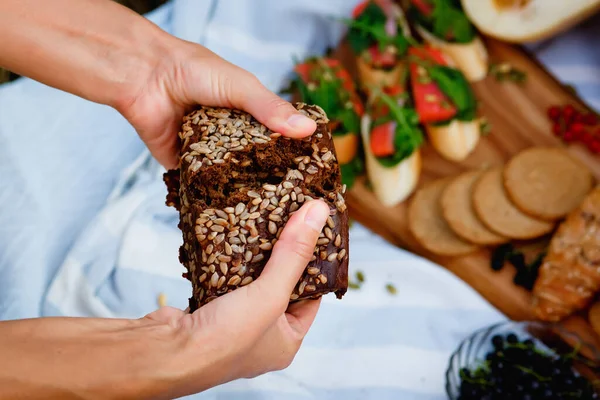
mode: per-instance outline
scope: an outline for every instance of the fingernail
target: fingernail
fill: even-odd
[[[291,116],[286,120],[289,126],[296,130],[305,130],[307,131],[311,129],[314,131],[316,128],[316,124],[313,120],[306,116],[302,114],[298,113]]]
[[[316,231],[320,232],[325,224],[328,216],[329,216],[329,207],[322,201],[320,200],[310,201],[309,208],[305,215],[304,221],[306,225],[307,225]]]

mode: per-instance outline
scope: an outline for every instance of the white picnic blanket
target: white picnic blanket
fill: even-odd
[[[177,213],[164,205],[165,189],[161,179],[162,169],[147,153],[131,126],[111,108],[94,104],[26,79],[0,86],[0,315],[0,320],[55,315],[114,317],[138,317],[157,308],[158,294],[164,293],[169,305],[185,308],[190,289],[176,255],[182,238],[176,227]],[[351,229],[351,273],[361,269],[367,278],[360,291],[351,291],[341,302],[327,296],[312,329],[292,366],[284,371],[217,387],[193,398],[226,400],[245,399],[267,400],[324,399],[444,399],[444,372],[450,352],[473,330],[504,318],[475,292],[444,269],[390,245],[358,225]],[[258,76],[271,90],[281,89],[292,67],[292,58],[321,53],[338,42],[344,32],[342,26],[333,22],[331,17],[348,16],[357,0],[175,0],[147,16],[169,33],[200,43]],[[591,22],[546,46],[536,45],[536,52],[549,68],[575,86],[589,102],[600,109],[600,54],[596,45],[597,31]],[[385,284],[392,283],[398,290],[396,297],[386,293]]]

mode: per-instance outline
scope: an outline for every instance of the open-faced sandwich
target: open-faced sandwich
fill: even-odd
[[[488,67],[488,54],[475,28],[468,19],[461,6],[460,0],[409,0],[408,14],[411,20],[415,22],[417,31],[430,46],[438,48],[448,55],[465,75],[469,81],[476,81],[482,79],[487,75]]]
[[[407,98],[401,87],[396,86],[385,91],[374,93],[369,101],[369,108],[362,119],[362,135],[367,174],[375,195],[384,206],[393,206],[403,201],[414,191],[419,179],[421,168],[420,146],[423,142],[423,137],[419,124],[419,119],[415,110],[409,106]]]
[[[413,97],[419,120],[426,128],[429,140],[435,149],[445,158],[452,161],[460,161],[466,158],[474,149],[479,141],[481,129],[479,119],[477,115],[477,101],[469,83],[461,71],[449,65],[448,61],[440,50],[430,47],[410,47],[409,52],[411,82]]]
[[[356,56],[358,73],[362,88],[366,90],[375,87],[395,86],[406,72],[405,56],[409,45],[410,31],[402,9],[390,0],[367,0],[357,6],[353,13],[353,19],[348,22],[350,26],[347,38],[349,44]]]
[[[341,170],[343,183],[349,187],[353,185],[356,176],[362,173],[363,166],[359,151],[360,119],[364,111],[363,105],[356,91],[355,85],[349,73],[343,67],[337,59],[312,57],[295,66],[296,77],[292,83],[292,90],[296,92],[302,102],[310,104],[318,104],[326,113],[330,121],[329,128],[333,136],[333,140]]]

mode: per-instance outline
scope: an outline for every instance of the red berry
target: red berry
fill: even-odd
[[[585,124],[585,116],[582,114],[578,114],[574,117],[573,121],[574,123],[578,123]]]
[[[566,105],[563,109],[563,116],[568,117],[569,117],[573,116],[576,112],[575,108],[571,105]]]
[[[568,126],[574,122],[575,116],[571,114],[570,115],[566,116],[568,115],[563,116],[562,121],[563,119],[564,123]]]
[[[571,142],[575,140],[575,135],[570,131],[566,131],[563,136],[563,140],[566,142]]]
[[[555,135],[560,136],[562,133],[562,128],[560,124],[559,123],[555,123],[557,124],[554,124],[552,130]]]
[[[584,133],[582,130],[582,132],[578,132],[570,131],[572,132],[574,141],[581,141],[582,137]]]
[[[549,118],[553,121],[557,121],[560,117],[561,113],[560,108],[556,106],[553,106],[548,109],[548,114]]]
[[[583,116],[583,122],[587,125],[592,126],[597,124],[598,122],[598,117],[593,113],[588,113]]]
[[[581,140],[586,146],[590,146],[595,140],[594,136],[592,135],[588,132],[582,134]]]
[[[570,130],[574,133],[578,134],[584,131],[584,125],[581,123],[575,122],[570,126]]]
[[[593,141],[588,147],[592,152],[596,153],[600,153],[600,142],[596,141]]]

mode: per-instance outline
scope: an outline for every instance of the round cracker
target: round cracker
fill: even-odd
[[[542,236],[550,232],[554,227],[554,223],[547,221],[539,220],[529,216],[521,211],[511,202],[506,193],[503,183],[503,167],[497,167],[484,172],[480,178],[475,184],[473,192],[473,203],[474,209],[478,217],[488,228],[497,233],[505,236],[511,239],[531,239]]]
[[[570,155],[566,150],[555,147],[533,147],[518,154],[509,161],[504,170],[504,183],[508,196],[517,207],[526,213],[536,218],[552,221],[561,219],[578,206],[593,187],[594,179],[592,174],[587,167]]]
[[[477,250],[477,246],[462,239],[449,227],[442,215],[442,208],[440,202],[440,198],[444,190],[451,179],[447,178],[429,184],[416,192],[409,206],[408,212],[409,228],[416,240],[427,250],[438,255],[455,256],[467,254]]]
[[[484,172],[483,170],[476,170],[460,174],[450,182],[442,193],[441,202],[443,216],[450,227],[455,233],[465,240],[482,246],[491,245],[497,245],[509,241],[509,238],[498,234],[488,228],[481,221],[474,211],[473,207],[472,196],[474,184]]]

